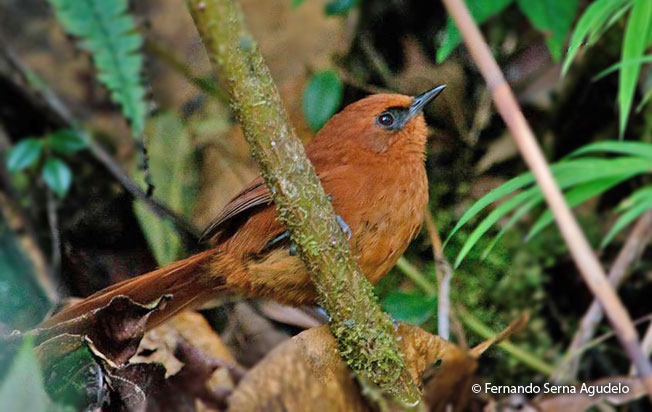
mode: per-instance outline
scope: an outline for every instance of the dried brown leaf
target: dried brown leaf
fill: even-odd
[[[75,335],[87,337],[99,353],[116,365],[122,364],[134,355],[144,334],[147,321],[150,315],[164,307],[169,297],[164,296],[146,305],[139,304],[125,296],[116,296],[106,306],[93,310],[72,320],[60,323],[48,328],[36,329],[30,333],[34,335],[38,344],[62,335]]]
[[[349,369],[341,359],[336,348],[336,343],[327,326],[308,330],[292,338],[275,349],[248,373],[234,392],[230,400],[229,411],[303,411],[308,404],[313,411],[365,411],[370,409],[362,397],[359,386],[354,380]],[[468,383],[476,365],[475,361],[454,345],[413,326],[402,324],[398,327],[399,343],[413,377],[420,379],[425,369],[440,358],[441,364],[431,381],[438,381],[431,389],[433,403],[429,406],[435,410],[443,409],[449,403],[462,406],[465,401],[459,394],[467,392],[463,390]],[[440,391],[450,391],[446,395]]]

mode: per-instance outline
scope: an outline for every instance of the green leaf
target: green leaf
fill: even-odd
[[[42,170],[42,177],[48,187],[60,197],[64,197],[70,188],[72,181],[72,172],[65,162],[55,157],[53,157],[47,160]]]
[[[330,16],[335,15],[342,15],[347,14],[350,10],[352,8],[358,4],[360,0],[333,0],[325,5],[325,14]]]
[[[617,234],[635,219],[648,210],[652,208],[652,186],[648,186],[637,192],[639,199],[632,204],[625,213],[624,213],[619,217],[601,243],[601,248],[606,247]]]
[[[37,352],[40,359],[48,360],[42,364],[45,389],[53,401],[60,405],[66,405],[70,410],[81,411],[91,410],[93,406],[98,407],[97,402],[101,403],[106,390],[104,373],[93,355],[88,343],[82,336],[63,334],[49,339],[37,347]],[[65,352],[60,348],[66,348]]]
[[[482,24],[491,17],[499,13],[515,0],[467,0],[466,3],[474,20],[478,25]],[[442,63],[461,42],[461,37],[459,31],[454,22],[449,15],[444,32],[444,39],[437,50],[436,59],[437,63]]]
[[[589,153],[614,153],[638,156],[652,161],[652,144],[648,143],[631,141],[602,141],[600,142],[592,143],[584,146],[570,154],[569,157],[575,157]]]
[[[647,46],[646,44],[651,27],[652,21],[652,1],[648,0],[634,0],[634,5],[630,13],[623,40],[622,56],[621,61],[625,62],[631,60],[638,59],[642,57]],[[633,101],[636,85],[640,70],[640,64],[628,66],[623,66],[619,73],[619,81],[618,100],[620,111],[620,119],[619,123],[620,137],[623,137]]]
[[[625,174],[618,176],[610,177],[589,182],[578,186],[565,193],[565,198],[570,207],[575,207],[594,197],[603,193],[620,183],[634,176],[633,174]],[[526,237],[527,242],[553,222],[554,218],[550,210],[546,210],[537,220],[532,227]]]
[[[0,389],[0,404],[5,411],[15,411],[46,412],[50,403],[49,399],[44,389],[42,376],[39,364],[33,350],[32,337],[26,337],[23,341],[4,380]]]
[[[454,265],[455,268],[459,267],[463,259],[481,238],[497,221],[525,201],[529,200],[536,193],[531,189],[515,196],[501,204],[488,215],[473,231],[464,244],[457,256]]]
[[[437,306],[437,296],[430,297],[417,293],[409,293],[396,291],[390,293],[382,300],[381,304],[384,309],[391,314],[394,319],[407,322],[416,325],[420,325],[432,317],[436,310]]]
[[[185,124],[177,114],[171,113],[162,113],[151,119],[148,125],[148,132],[149,140],[148,144],[149,164],[156,190],[155,195],[158,200],[179,214],[186,215],[190,213],[195,193],[196,181],[196,174],[192,164],[193,148],[190,136]],[[162,266],[180,258],[183,253],[183,243],[173,225],[167,220],[163,220],[151,211],[147,205],[139,201],[134,204],[137,218],[153,253],[158,263]]]
[[[444,243],[444,247],[459,229],[486,207],[497,200],[506,196],[530,184],[534,181],[533,175],[529,172],[510,179],[509,181],[494,189],[478,200],[464,213],[447,237]]]
[[[320,130],[323,126],[338,109],[342,100],[343,88],[341,81],[333,71],[327,70],[317,73],[312,76],[303,94],[303,113],[310,127],[315,131]]]
[[[98,78],[110,92],[111,98],[114,102],[121,106],[123,114],[129,119],[133,134],[139,136],[143,133],[147,108],[144,97],[145,91],[141,77],[143,58],[140,51],[143,42],[141,36],[137,31],[132,17],[128,12],[126,0],[49,0],[54,7],[57,18],[67,32],[81,39],[81,47],[90,52],[98,72]]]
[[[621,61],[614,64],[603,70],[593,77],[592,81],[596,81],[620,69],[620,68],[635,65],[639,65],[645,63],[652,63],[652,55],[647,55],[636,59],[632,59],[625,61]]]
[[[610,27],[618,19],[609,19],[611,17],[627,10],[628,6],[631,4],[629,0],[599,0],[589,5],[579,20],[574,30],[569,43],[569,48],[563,63],[562,74],[566,73],[578,51],[587,37],[589,38],[589,45],[594,44],[598,39],[600,34]]]
[[[291,5],[291,6],[293,9],[298,7],[306,0],[292,0]]]
[[[49,136],[47,141],[50,147],[55,151],[61,154],[72,154],[87,147],[87,142],[84,136],[80,132],[73,129],[62,129]]]
[[[11,149],[8,156],[7,163],[7,167],[10,172],[16,172],[27,168],[35,164],[39,159],[41,155],[43,147],[43,143],[42,140],[34,138],[27,138],[22,140]]]
[[[527,17],[534,27],[546,34],[546,41],[552,57],[555,61],[560,60],[565,39],[577,12],[577,8],[578,4],[577,0],[517,0],[520,9]]]

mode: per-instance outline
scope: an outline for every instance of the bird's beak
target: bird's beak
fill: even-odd
[[[446,87],[446,84],[438,86],[415,97],[409,107],[408,120],[412,118],[421,113],[425,106],[430,102],[436,98]]]

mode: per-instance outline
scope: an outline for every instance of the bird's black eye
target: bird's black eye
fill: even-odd
[[[382,126],[386,128],[392,127],[393,126],[395,122],[395,118],[394,117],[391,113],[387,112],[382,112],[377,118],[377,123]]]

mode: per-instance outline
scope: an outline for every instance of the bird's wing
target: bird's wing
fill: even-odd
[[[202,234],[201,239],[207,239],[211,238],[219,232],[224,227],[226,223],[236,217],[240,217],[245,213],[258,206],[264,205],[268,205],[272,203],[272,197],[270,191],[263,182],[262,178],[258,177],[253,181],[243,190],[230,201],[222,210],[216,218],[214,218]]]
[[[222,210],[217,217],[213,219],[203,233],[200,239],[218,239],[218,235],[226,229],[230,223],[235,221],[248,215],[255,209],[261,206],[269,206],[273,202],[271,194],[260,176],[254,180],[243,190],[230,201]],[[331,179],[342,175],[341,171],[342,167],[332,169],[323,171],[317,174],[323,185],[327,186]],[[326,188],[327,193],[329,188]]]

